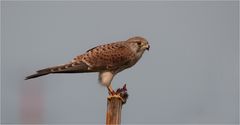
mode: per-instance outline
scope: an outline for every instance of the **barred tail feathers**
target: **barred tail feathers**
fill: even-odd
[[[63,65],[51,67],[37,71],[37,73],[26,77],[25,80],[34,78],[50,74],[51,73],[78,73],[89,72],[93,72],[95,71],[90,71],[89,68],[89,66],[83,62],[82,61],[78,63],[71,63]]]
[[[37,71],[36,74],[31,75],[26,77],[25,80],[26,80],[39,77],[42,76],[47,75],[51,73],[55,73],[53,72],[63,68],[64,67],[66,66],[64,65],[62,65],[60,66],[51,67],[43,69]]]

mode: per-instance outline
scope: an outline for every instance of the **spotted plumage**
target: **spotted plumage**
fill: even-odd
[[[150,47],[147,40],[145,38],[136,36],[138,37],[132,37],[125,41],[120,41],[107,44],[98,46],[88,50],[84,54],[77,56],[70,62],[66,64],[47,68],[45,69],[39,70],[34,74],[27,77],[25,78],[28,79],[35,78],[41,76],[49,74],[58,73],[80,73],[95,72],[99,72],[99,80],[102,84],[107,86],[111,92],[111,87],[110,85],[112,80],[115,75],[125,69],[129,68],[135,64],[136,64],[138,60],[139,60],[146,49],[148,50]]]

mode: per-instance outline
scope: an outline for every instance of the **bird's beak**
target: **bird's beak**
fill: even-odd
[[[146,48],[149,52],[150,46],[151,45],[148,45],[147,44]]]

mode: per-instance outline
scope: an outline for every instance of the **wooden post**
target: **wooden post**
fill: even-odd
[[[126,103],[128,96],[126,87],[126,83],[123,87],[123,88],[118,89],[114,95],[109,95],[109,96],[107,100],[107,104],[106,121],[106,125],[119,125],[121,122],[121,115],[122,105]]]

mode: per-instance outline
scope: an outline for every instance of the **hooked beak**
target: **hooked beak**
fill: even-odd
[[[150,47],[150,45],[147,45],[146,49],[149,51]]]

